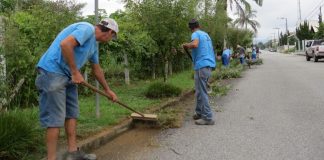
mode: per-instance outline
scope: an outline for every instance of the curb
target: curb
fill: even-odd
[[[117,125],[108,130],[92,136],[92,137],[86,139],[79,142],[78,145],[81,150],[88,152],[94,150],[111,141],[115,138],[124,133],[134,128],[134,125],[131,118],[127,118]],[[151,110],[149,110],[153,112],[166,108],[166,107],[174,105],[182,100],[186,97],[194,93],[193,89],[188,91],[185,91],[183,94],[178,97],[170,99],[158,106]]]

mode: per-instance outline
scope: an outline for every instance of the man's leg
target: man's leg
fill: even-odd
[[[200,94],[199,96],[199,90],[198,92],[199,88],[199,71],[197,71],[199,70],[195,71],[194,79],[195,83],[195,95],[196,99],[195,97],[196,102],[195,113],[197,115],[196,118],[194,116],[194,120],[195,119],[199,119],[201,115],[201,107],[199,101],[200,97],[199,99]]]
[[[77,122],[76,119],[66,119],[65,124],[65,131],[67,136],[68,148],[68,152],[70,152],[77,151],[76,136],[76,126]]]
[[[213,116],[209,103],[209,100],[207,92],[207,83],[209,78],[211,74],[211,68],[202,68],[197,71],[198,72],[197,91],[196,89],[197,99],[197,103],[200,108],[201,118],[208,121],[212,120]]]
[[[66,113],[65,126],[65,130],[67,138],[68,146],[68,152],[70,152],[77,151],[76,134],[77,119],[79,115],[78,97],[77,86],[77,85],[70,83],[71,84],[67,85],[66,94]]]
[[[59,129],[64,126],[65,116],[65,104],[66,96],[65,87],[67,83],[68,79],[66,76],[48,72],[42,69],[39,69],[39,73],[36,79],[35,83],[39,91],[40,95],[40,100],[39,104],[40,112],[40,119],[41,127],[46,128],[46,135],[47,155],[49,160],[56,160],[56,151],[59,133]]]
[[[222,62],[223,66],[226,66],[226,59],[225,58],[227,57],[223,56],[222,57]]]
[[[47,159],[50,160],[56,160],[56,151],[58,139],[59,133],[59,128],[47,128],[46,136],[47,148]]]

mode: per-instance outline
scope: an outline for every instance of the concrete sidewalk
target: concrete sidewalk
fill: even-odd
[[[297,51],[292,54],[303,56],[305,56],[305,51]]]

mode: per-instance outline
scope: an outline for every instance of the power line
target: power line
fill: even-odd
[[[316,15],[316,11],[321,7],[324,5],[324,0],[321,0],[316,6],[315,4],[315,8],[303,19],[306,20],[310,18],[310,17],[314,16],[315,13]]]

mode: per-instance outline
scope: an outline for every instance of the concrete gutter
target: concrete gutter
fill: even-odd
[[[293,54],[301,56],[305,56],[305,52],[303,51],[296,51],[298,52],[294,52]]]
[[[132,120],[131,118],[127,118],[119,124],[110,128],[105,131],[99,133],[79,142],[78,145],[81,150],[88,152],[94,150],[111,141],[115,138],[129,130],[133,128],[134,124],[133,126]],[[194,93],[193,90],[188,90],[190,91],[186,91],[180,96],[175,98],[171,98],[159,105],[154,107],[155,108],[149,111],[151,112],[155,112],[162,109],[175,104],[179,102],[186,97]]]
[[[85,152],[90,152],[102,146],[111,141],[120,135],[132,129],[134,126],[133,122],[131,118],[125,118],[125,120],[123,120],[118,124],[114,126],[111,126],[111,128],[103,129],[106,131],[101,131],[101,132],[83,140],[79,141],[77,145],[80,149],[81,150]],[[175,105],[175,104],[179,102],[186,97],[194,93],[194,91],[192,90],[187,90],[178,97],[172,98],[170,98],[164,102],[156,106],[148,112],[156,112],[169,106]],[[57,153],[59,157],[66,151],[60,150],[59,149]],[[64,150],[66,150],[66,146],[63,146]],[[46,157],[41,159],[42,160],[46,160]]]

